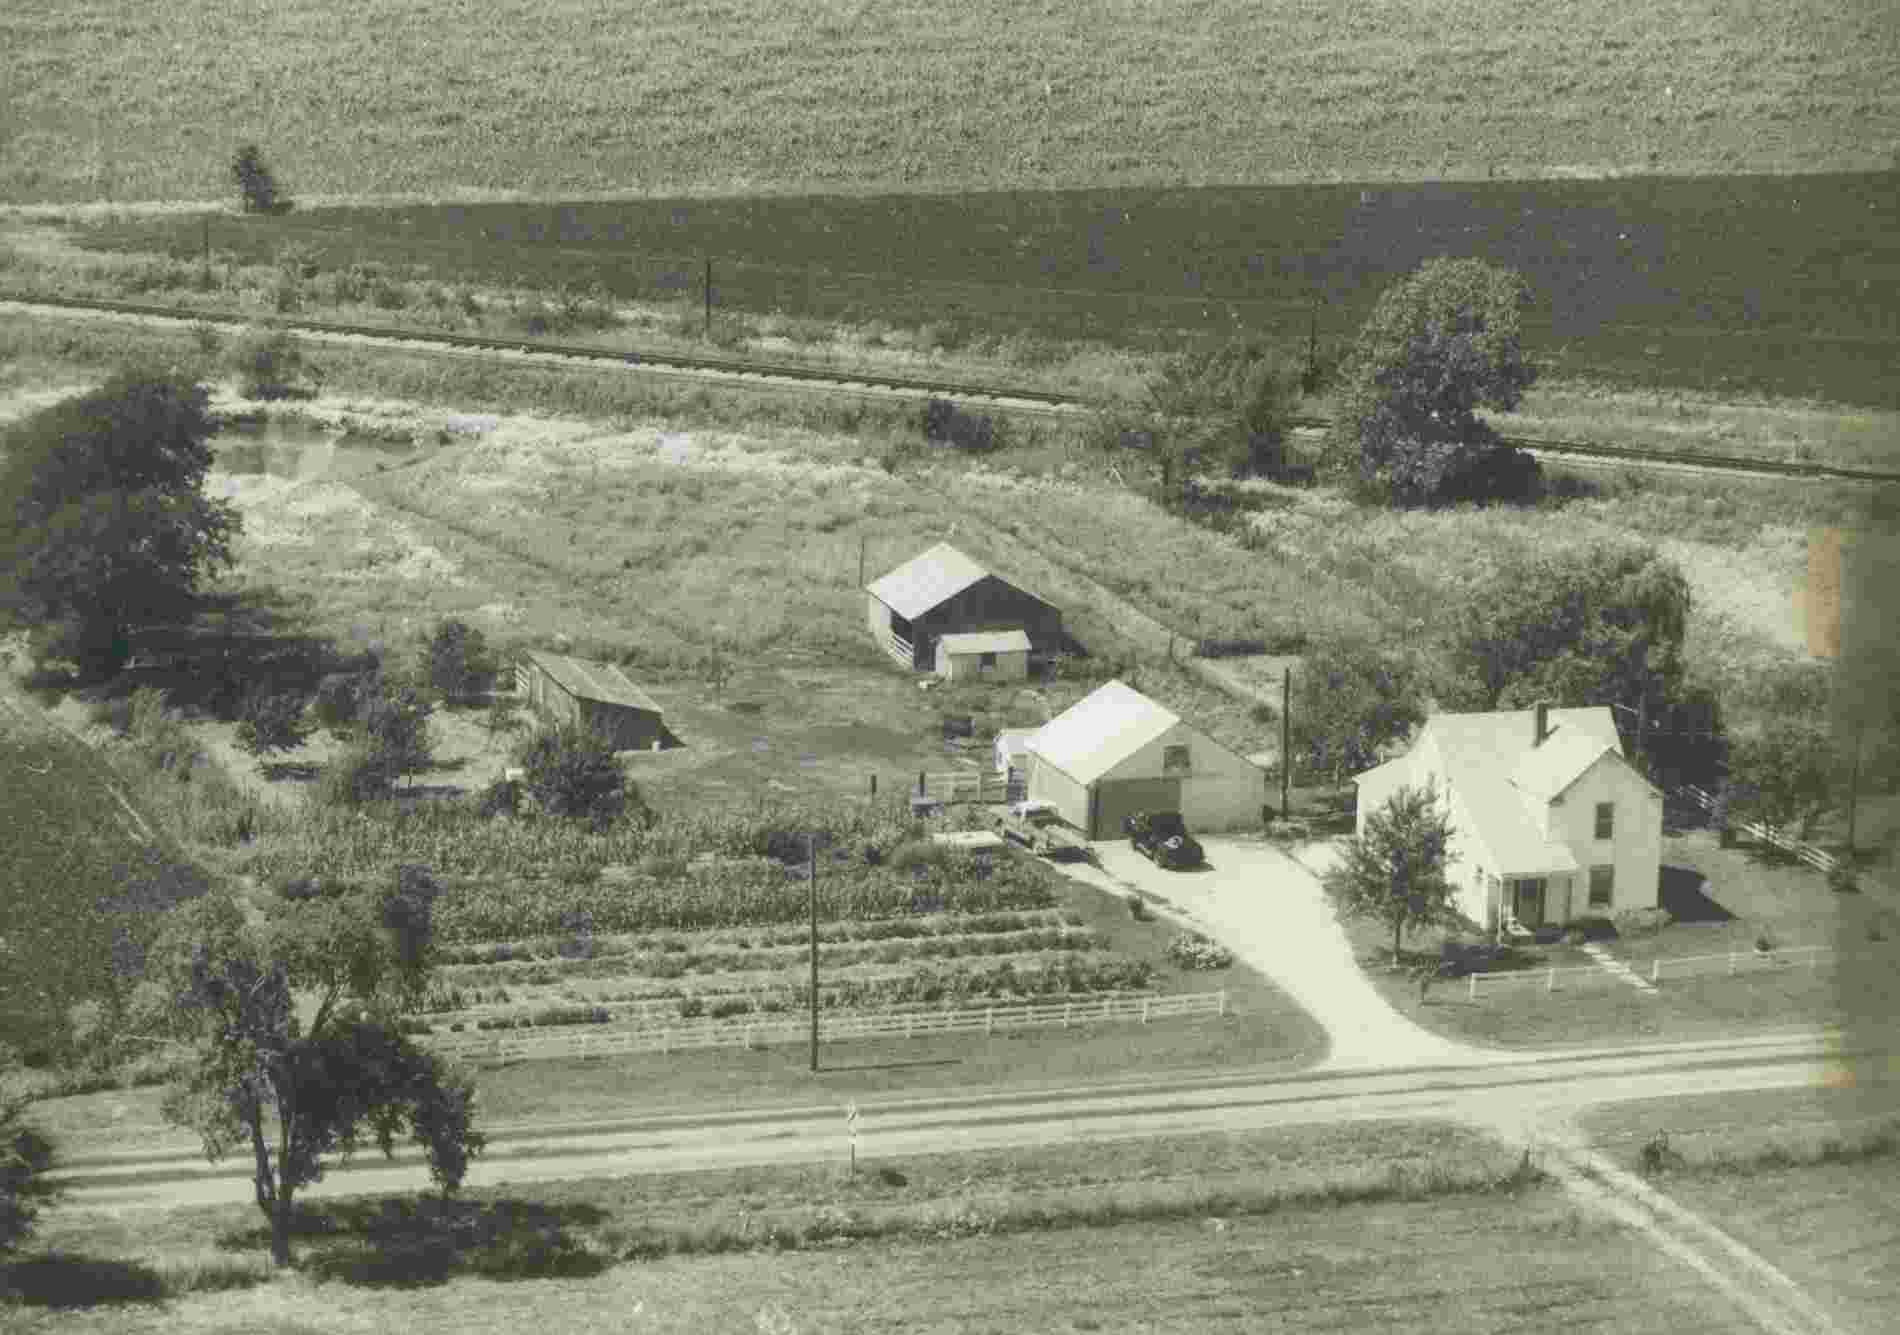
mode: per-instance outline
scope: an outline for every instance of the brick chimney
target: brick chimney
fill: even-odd
[[[1534,707],[1534,723],[1533,748],[1540,746],[1549,735],[1548,718],[1549,707],[1546,702],[1538,702]]]

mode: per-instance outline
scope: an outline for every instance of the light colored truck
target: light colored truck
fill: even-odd
[[[1037,855],[1055,858],[1087,858],[1091,856],[1089,845],[1079,832],[1066,825],[1049,802],[1041,800],[1027,800],[1011,804],[998,819],[999,827],[1006,838],[1022,845]]]

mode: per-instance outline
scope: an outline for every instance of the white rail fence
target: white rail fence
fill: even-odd
[[[1744,822],[1734,827],[1792,854],[1805,863],[1825,873],[1831,872],[1839,865],[1839,859],[1814,846],[1790,837],[1759,822]],[[1686,785],[1678,788],[1676,792],[1694,802],[1706,811],[1715,812],[1719,804],[1715,796],[1697,787]]]
[[[806,1041],[810,1033],[809,1016],[783,1015],[767,1019],[683,1021],[672,1025],[609,1028],[587,1025],[552,1028],[418,1036],[434,1052],[488,1061],[555,1058],[734,1047],[755,1048]],[[1138,1022],[1229,1013],[1225,989],[1208,994],[1120,995],[956,1009],[930,1009],[821,1016],[820,1035],[823,1040],[882,1037],[910,1037],[949,1033],[987,1033],[1033,1027],[1068,1027],[1107,1022]]]
[[[1625,962],[1636,977],[1654,985],[1673,980],[1714,976],[1754,977],[1766,974],[1783,974],[1837,967],[1844,955],[1833,947],[1794,947],[1763,951],[1751,948],[1733,950],[1724,954],[1680,957],[1654,957],[1646,966],[1636,961]],[[1630,987],[1630,978],[1598,965],[1469,974],[1466,987],[1468,997],[1474,1001],[1484,994],[1514,988],[1557,992],[1583,988]],[[1894,958],[1894,951],[1852,953],[1845,959]]]

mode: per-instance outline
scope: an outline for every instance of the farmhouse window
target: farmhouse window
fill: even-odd
[[[997,656],[996,652],[983,652],[979,654],[979,668],[993,668],[996,666]]]
[[[1607,908],[1611,906],[1613,898],[1614,866],[1594,866],[1590,869],[1589,904],[1591,908]]]
[[[1613,823],[1614,803],[1597,803],[1595,811],[1595,838],[1599,840],[1609,840],[1613,834]]]
[[[1163,766],[1164,774],[1176,774],[1190,772],[1190,748],[1185,745],[1164,747]]]

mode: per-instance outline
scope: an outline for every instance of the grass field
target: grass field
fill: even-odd
[[[127,804],[113,776],[85,747],[47,725],[30,703],[18,695],[10,677],[0,681],[0,791],[5,791],[7,834],[0,842],[0,922],[0,1040],[29,1053],[65,1031],[69,1008],[108,989],[115,977],[135,968],[158,912],[205,889],[203,875],[184,859],[172,838]]]
[[[472,1192],[457,1209],[473,1226],[458,1244],[403,1200],[340,1202],[322,1216],[335,1231],[300,1238],[305,1268],[291,1280],[264,1284],[255,1212],[240,1207],[122,1217],[49,1216],[45,1241],[70,1258],[27,1269],[15,1281],[48,1301],[77,1276],[94,1280],[96,1295],[187,1291],[160,1309],[169,1329],[341,1330],[365,1322],[502,1330],[529,1318],[543,1330],[583,1329],[631,1318],[652,1329],[886,1330],[1099,1329],[1197,1330],[1378,1320],[1382,1329],[1439,1329],[1443,1313],[1423,1314],[1417,1287],[1459,1292],[1463,1320],[1472,1330],[1520,1330],[1525,1317],[1621,1327],[1662,1310],[1685,1332],[1724,1328],[1697,1317],[1693,1291],[1623,1233],[1583,1216],[1553,1189],[1516,1180],[1516,1151],[1447,1127],[1398,1124],[1161,1141],[877,1162],[851,1179],[835,1168],[747,1171]],[[135,1302],[100,1302],[86,1313],[16,1308],[23,1330],[145,1331],[158,1312]],[[1491,1252],[1502,1213],[1536,1276],[1501,1273]],[[822,1238],[875,1237],[836,1250]]]
[[[950,11],[905,0],[868,12],[839,0],[806,0],[765,13],[725,0],[637,4],[607,11],[571,0],[507,0],[472,14],[450,0],[431,0],[394,15],[338,0],[311,11],[239,17],[209,0],[176,0],[160,8],[32,0],[9,7],[0,40],[15,56],[1,117],[13,128],[0,163],[0,195],[19,200],[221,198],[236,142],[256,139],[291,191],[306,197],[385,194],[766,193],[804,189],[940,189],[1593,174],[1635,171],[1792,172],[1883,166],[1900,145],[1893,13],[1880,5],[1802,0],[1765,12],[1740,0],[1699,0],[1658,13],[1605,5],[1527,13],[1500,0],[1432,0],[1340,11],[1214,3],[1120,5],[1111,18],[1053,5],[1029,9],[987,0]]]

